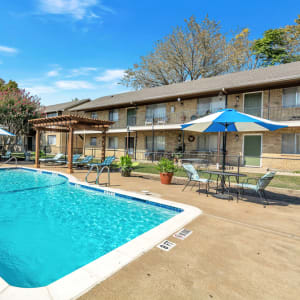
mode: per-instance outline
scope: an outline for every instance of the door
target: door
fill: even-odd
[[[125,148],[128,152],[128,155],[133,155],[134,153],[134,137],[125,137]]]
[[[258,93],[253,93],[245,94],[244,97],[244,112],[251,115],[259,117],[263,116],[262,115],[262,93],[260,92],[256,92]]]
[[[32,147],[33,145],[32,140],[33,142],[32,138],[33,139],[30,135],[28,138],[27,136],[27,151],[33,151]]]
[[[260,135],[245,135],[244,138],[244,164],[247,166],[251,166],[260,167],[261,165],[261,156],[262,136]]]
[[[127,126],[135,126],[136,124],[136,109],[134,108],[132,109],[127,109]]]

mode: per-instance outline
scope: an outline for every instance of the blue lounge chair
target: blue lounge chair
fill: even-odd
[[[79,167],[81,167],[88,166],[91,161],[93,160],[93,156],[87,156],[81,160],[74,163],[74,166]]]
[[[2,159],[6,159],[6,160],[11,158],[11,151],[6,151],[5,155],[2,155],[1,157]]]
[[[72,163],[73,165],[77,163],[77,161],[78,163],[81,156],[81,154],[74,154],[72,159]],[[69,163],[67,160],[67,165]]]
[[[88,165],[91,166],[97,165],[98,167],[102,167],[106,166],[110,167],[110,166],[112,163],[116,158],[115,156],[108,156],[110,157],[106,157],[104,161],[100,163],[96,163],[90,164]]]
[[[208,197],[209,186],[210,180],[205,178],[201,178],[196,170],[193,165],[189,164],[184,164],[182,165],[187,175],[188,179],[188,180],[182,191],[184,191],[186,187],[191,183],[189,182],[194,182],[194,185],[190,188],[192,189],[196,182],[197,183],[199,184],[199,195],[200,193],[200,187],[201,183],[205,184],[206,186],[206,194]]]
[[[253,191],[257,193],[260,199],[262,204],[264,204],[264,208],[266,203],[269,204],[269,202],[267,198],[265,193],[265,189],[269,184],[271,181],[275,176],[276,172],[269,172],[259,178],[249,178],[245,181],[247,182],[237,184],[237,187],[242,188],[243,193],[245,189],[248,189]],[[250,181],[254,181],[254,184],[249,183]]]
[[[105,184],[108,186],[110,185],[110,167],[112,163],[116,158],[115,156],[108,156],[110,157],[106,157],[104,161],[101,163],[97,163],[89,164],[90,168],[87,174],[85,179],[87,183],[88,182],[91,183],[91,181],[88,181],[88,178],[94,168],[96,169],[97,173],[95,183],[98,184],[99,184],[99,178],[103,172],[105,168],[107,168],[108,180],[109,181]]]
[[[45,159],[41,158],[39,160],[40,162],[49,163],[59,163],[57,162],[62,161],[61,159],[65,156],[63,155],[65,154],[60,153],[56,154],[53,158],[43,158]]]

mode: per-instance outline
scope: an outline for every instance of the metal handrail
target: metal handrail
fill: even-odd
[[[85,181],[88,183],[94,183],[99,185],[99,178],[102,173],[103,173],[104,169],[107,169],[108,177],[108,182],[104,184],[106,184],[106,186],[110,186],[110,170],[109,166],[103,166],[100,171],[99,168],[100,167],[96,164],[92,164],[85,178]],[[94,168],[95,167],[97,171],[96,181],[88,181],[88,177]]]
[[[15,164],[17,167],[17,158],[14,156],[11,157],[6,161],[0,164],[6,164],[12,160],[14,159],[15,160]]]

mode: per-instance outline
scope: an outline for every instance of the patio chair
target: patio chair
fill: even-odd
[[[89,164],[93,159],[95,157],[91,156],[87,156],[81,160],[74,163],[74,167],[75,166],[79,168],[82,168],[89,165]]]
[[[6,151],[5,155],[2,155],[1,158],[4,159],[10,159],[11,157],[11,151]]]
[[[193,165],[189,164],[183,164],[182,166],[187,174],[188,180],[184,187],[182,191],[184,191],[187,186],[192,182],[194,182],[194,185],[190,188],[192,189],[196,182],[197,183],[199,184],[199,195],[200,193],[200,187],[201,183],[202,183],[206,185],[206,194],[208,197],[209,185],[209,179],[204,178],[200,178],[200,177]]]
[[[45,163],[57,163],[57,162],[61,161],[62,157],[64,157],[64,154],[63,153],[59,153],[57,154],[52,158],[40,158],[39,161]]]
[[[237,184],[238,187],[242,188],[243,194],[244,192],[244,190],[247,189],[254,191],[257,193],[260,199],[262,204],[264,204],[264,208],[265,207],[265,203],[269,204],[269,202],[267,198],[265,193],[265,189],[269,184],[271,181],[275,176],[276,172],[269,172],[267,173],[261,177],[257,178],[253,178],[249,177],[246,181],[247,182]],[[255,182],[255,184],[252,184],[248,182],[251,181],[251,180]]]

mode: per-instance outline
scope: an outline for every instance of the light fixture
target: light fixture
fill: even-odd
[[[177,98],[177,100],[182,106],[184,104],[181,98],[179,98],[181,97]]]
[[[235,107],[238,107],[239,103],[240,97],[239,95],[236,95],[236,100]]]
[[[235,136],[235,141],[238,142],[239,140],[239,135],[237,133]]]

